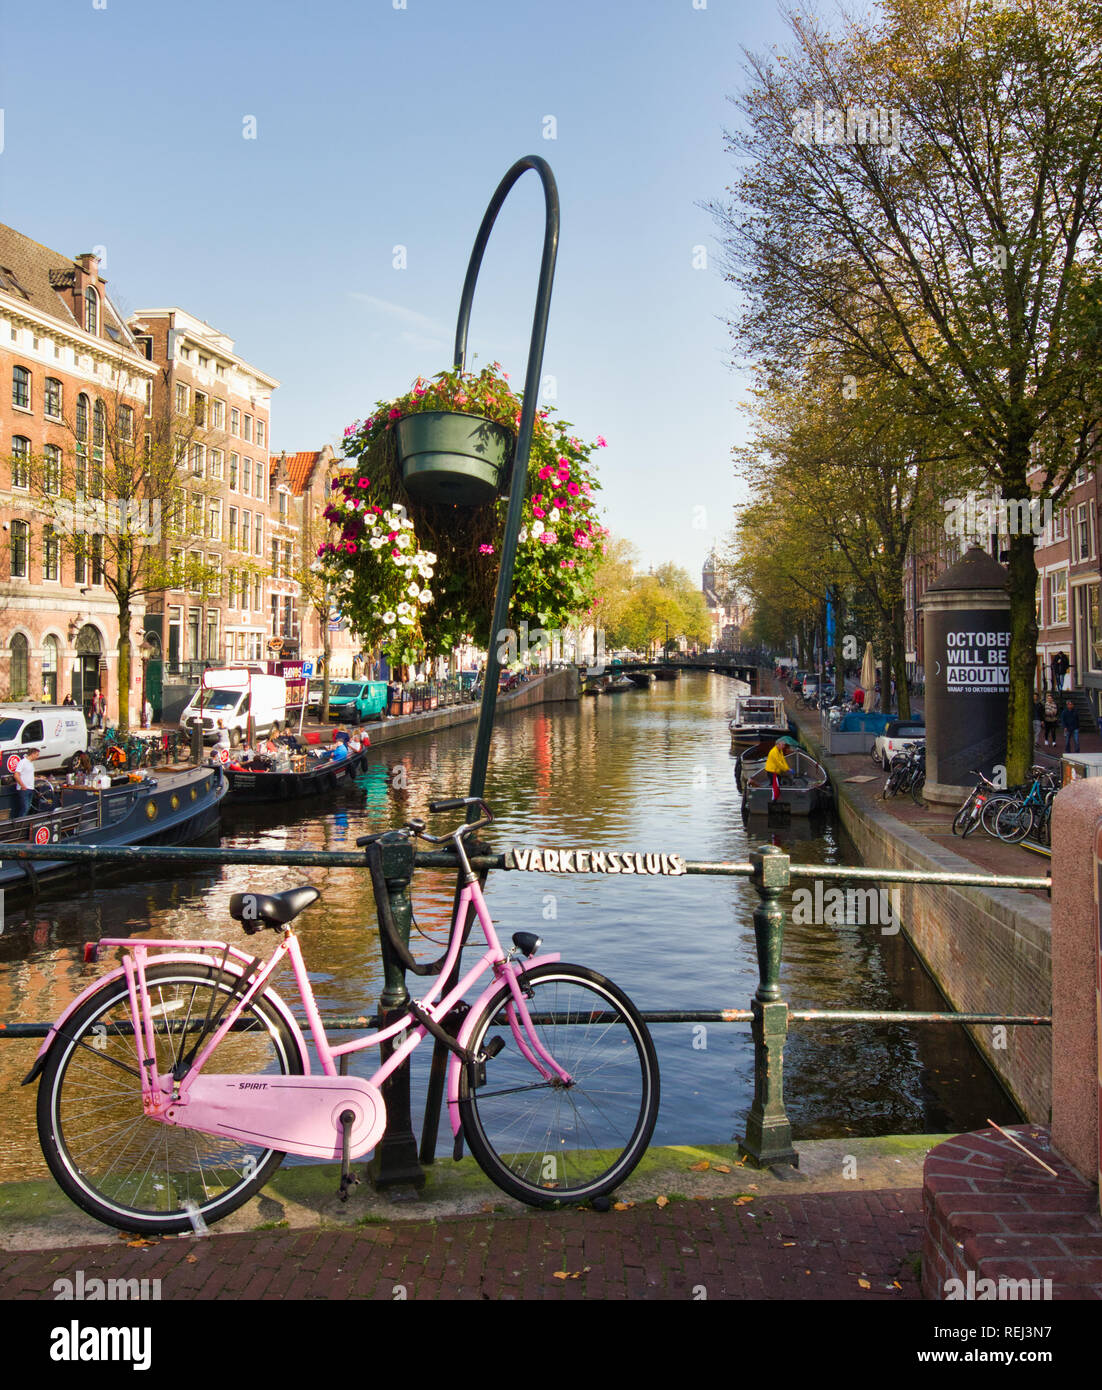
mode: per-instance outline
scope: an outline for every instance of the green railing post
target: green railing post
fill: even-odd
[[[417,1157],[417,1146],[411,1123],[410,1070],[407,1060],[381,1086],[387,1116],[387,1130],[366,1170],[376,1191],[397,1186],[422,1188],[426,1177]],[[410,888],[414,867],[414,848],[412,842],[395,831],[381,839],[382,866],[390,908],[399,938],[408,950],[412,917]],[[379,932],[384,969],[384,988],[379,1001],[376,1023],[379,1029],[386,1028],[403,1016],[408,995],[404,966],[394,956],[384,931]],[[404,1039],[400,1036],[380,1044],[380,1065],[385,1063]]]
[[[791,1143],[791,1129],[783,1101],[783,1050],[787,1032],[788,1006],[781,998],[779,979],[783,940],[784,912],[777,899],[790,884],[790,857],[775,846],[766,845],[751,853],[752,881],[760,898],[753,915],[760,984],[751,1005],[755,1063],[755,1094],[746,1122],[746,1133],[739,1146],[741,1155],[756,1166],[764,1167],[776,1164],[798,1165],[798,1155]]]

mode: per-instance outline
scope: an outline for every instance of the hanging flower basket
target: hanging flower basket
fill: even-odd
[[[516,441],[512,432],[502,425],[484,417],[458,412],[426,411],[405,416],[396,422],[395,433],[403,483],[411,498],[424,503],[478,506],[493,500],[506,483]]]

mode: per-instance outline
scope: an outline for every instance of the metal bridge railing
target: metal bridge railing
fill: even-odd
[[[668,871],[677,875],[712,875],[749,878],[760,897],[753,914],[759,983],[749,1009],[731,1008],[646,1012],[643,1016],[648,1024],[693,1023],[750,1023],[755,1051],[755,1090],[740,1148],[746,1159],[759,1166],[798,1162],[783,1098],[783,1049],[790,1022],[830,1023],[883,1022],[973,1025],[1048,1026],[1052,1016],[892,1010],[791,1009],[781,997],[780,981],[785,915],[778,898],[797,880],[829,879],[886,883],[1050,891],[1050,877],[916,871],[830,865],[793,864],[788,855],[775,846],[761,846],[746,862],[678,861],[675,869],[669,867],[670,856],[637,856],[643,860],[666,861]],[[366,867],[362,851],[219,849],[172,847],[93,847],[56,844],[2,846],[5,861],[61,860],[90,866],[129,866],[152,862],[200,866],[246,864],[315,867]],[[430,1084],[420,1155],[422,1164],[434,1161],[439,1101]],[[516,871],[520,868],[513,850],[500,854],[471,855],[472,867],[483,874],[492,870]],[[0,1039],[46,1037],[50,1023],[0,1022]],[[457,869],[456,857],[448,852],[418,852],[414,857],[415,868]],[[409,1180],[409,1154],[403,1156],[401,1177],[377,1159],[374,1179],[377,1187]],[[363,1029],[363,1016],[326,1019],[326,1029]],[[541,854],[540,872],[592,873],[591,851],[586,852],[587,866],[545,867]],[[391,983],[393,962],[385,961]],[[407,1090],[405,1129],[409,1128]]]

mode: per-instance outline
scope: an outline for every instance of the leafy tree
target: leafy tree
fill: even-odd
[[[851,19],[833,36],[808,12],[788,14],[794,45],[786,55],[750,61],[748,83],[735,102],[745,122],[728,144],[742,165],[731,204],[713,204],[728,247],[730,277],[745,291],[746,307],[735,328],[741,346],[779,376],[795,379],[808,346],[824,343],[899,384],[907,411],[937,425],[1008,499],[1063,495],[1077,469],[1089,463],[1102,415],[1097,379],[1100,314],[1098,221],[1102,183],[1102,10],[1058,0],[978,4],[965,0],[889,0],[870,19]],[[1032,757],[1031,709],[1036,647],[1034,536],[1025,530],[1009,537],[1011,624],[1008,776],[1021,781]]]

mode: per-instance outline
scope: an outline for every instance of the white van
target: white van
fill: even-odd
[[[237,747],[247,740],[249,717],[254,720],[254,736],[266,735],[273,723],[284,723],[286,716],[286,685],[284,677],[255,674],[247,671],[228,670],[214,673],[214,682],[211,687],[198,689],[180,715],[180,727],[187,733],[201,717],[204,743],[216,741],[219,721],[228,730],[231,746]]]
[[[88,747],[88,728],[80,707],[25,703],[0,704],[0,756],[3,772],[10,776],[16,760],[34,746],[41,751],[36,767],[42,771],[71,770],[75,769],[75,755]]]

